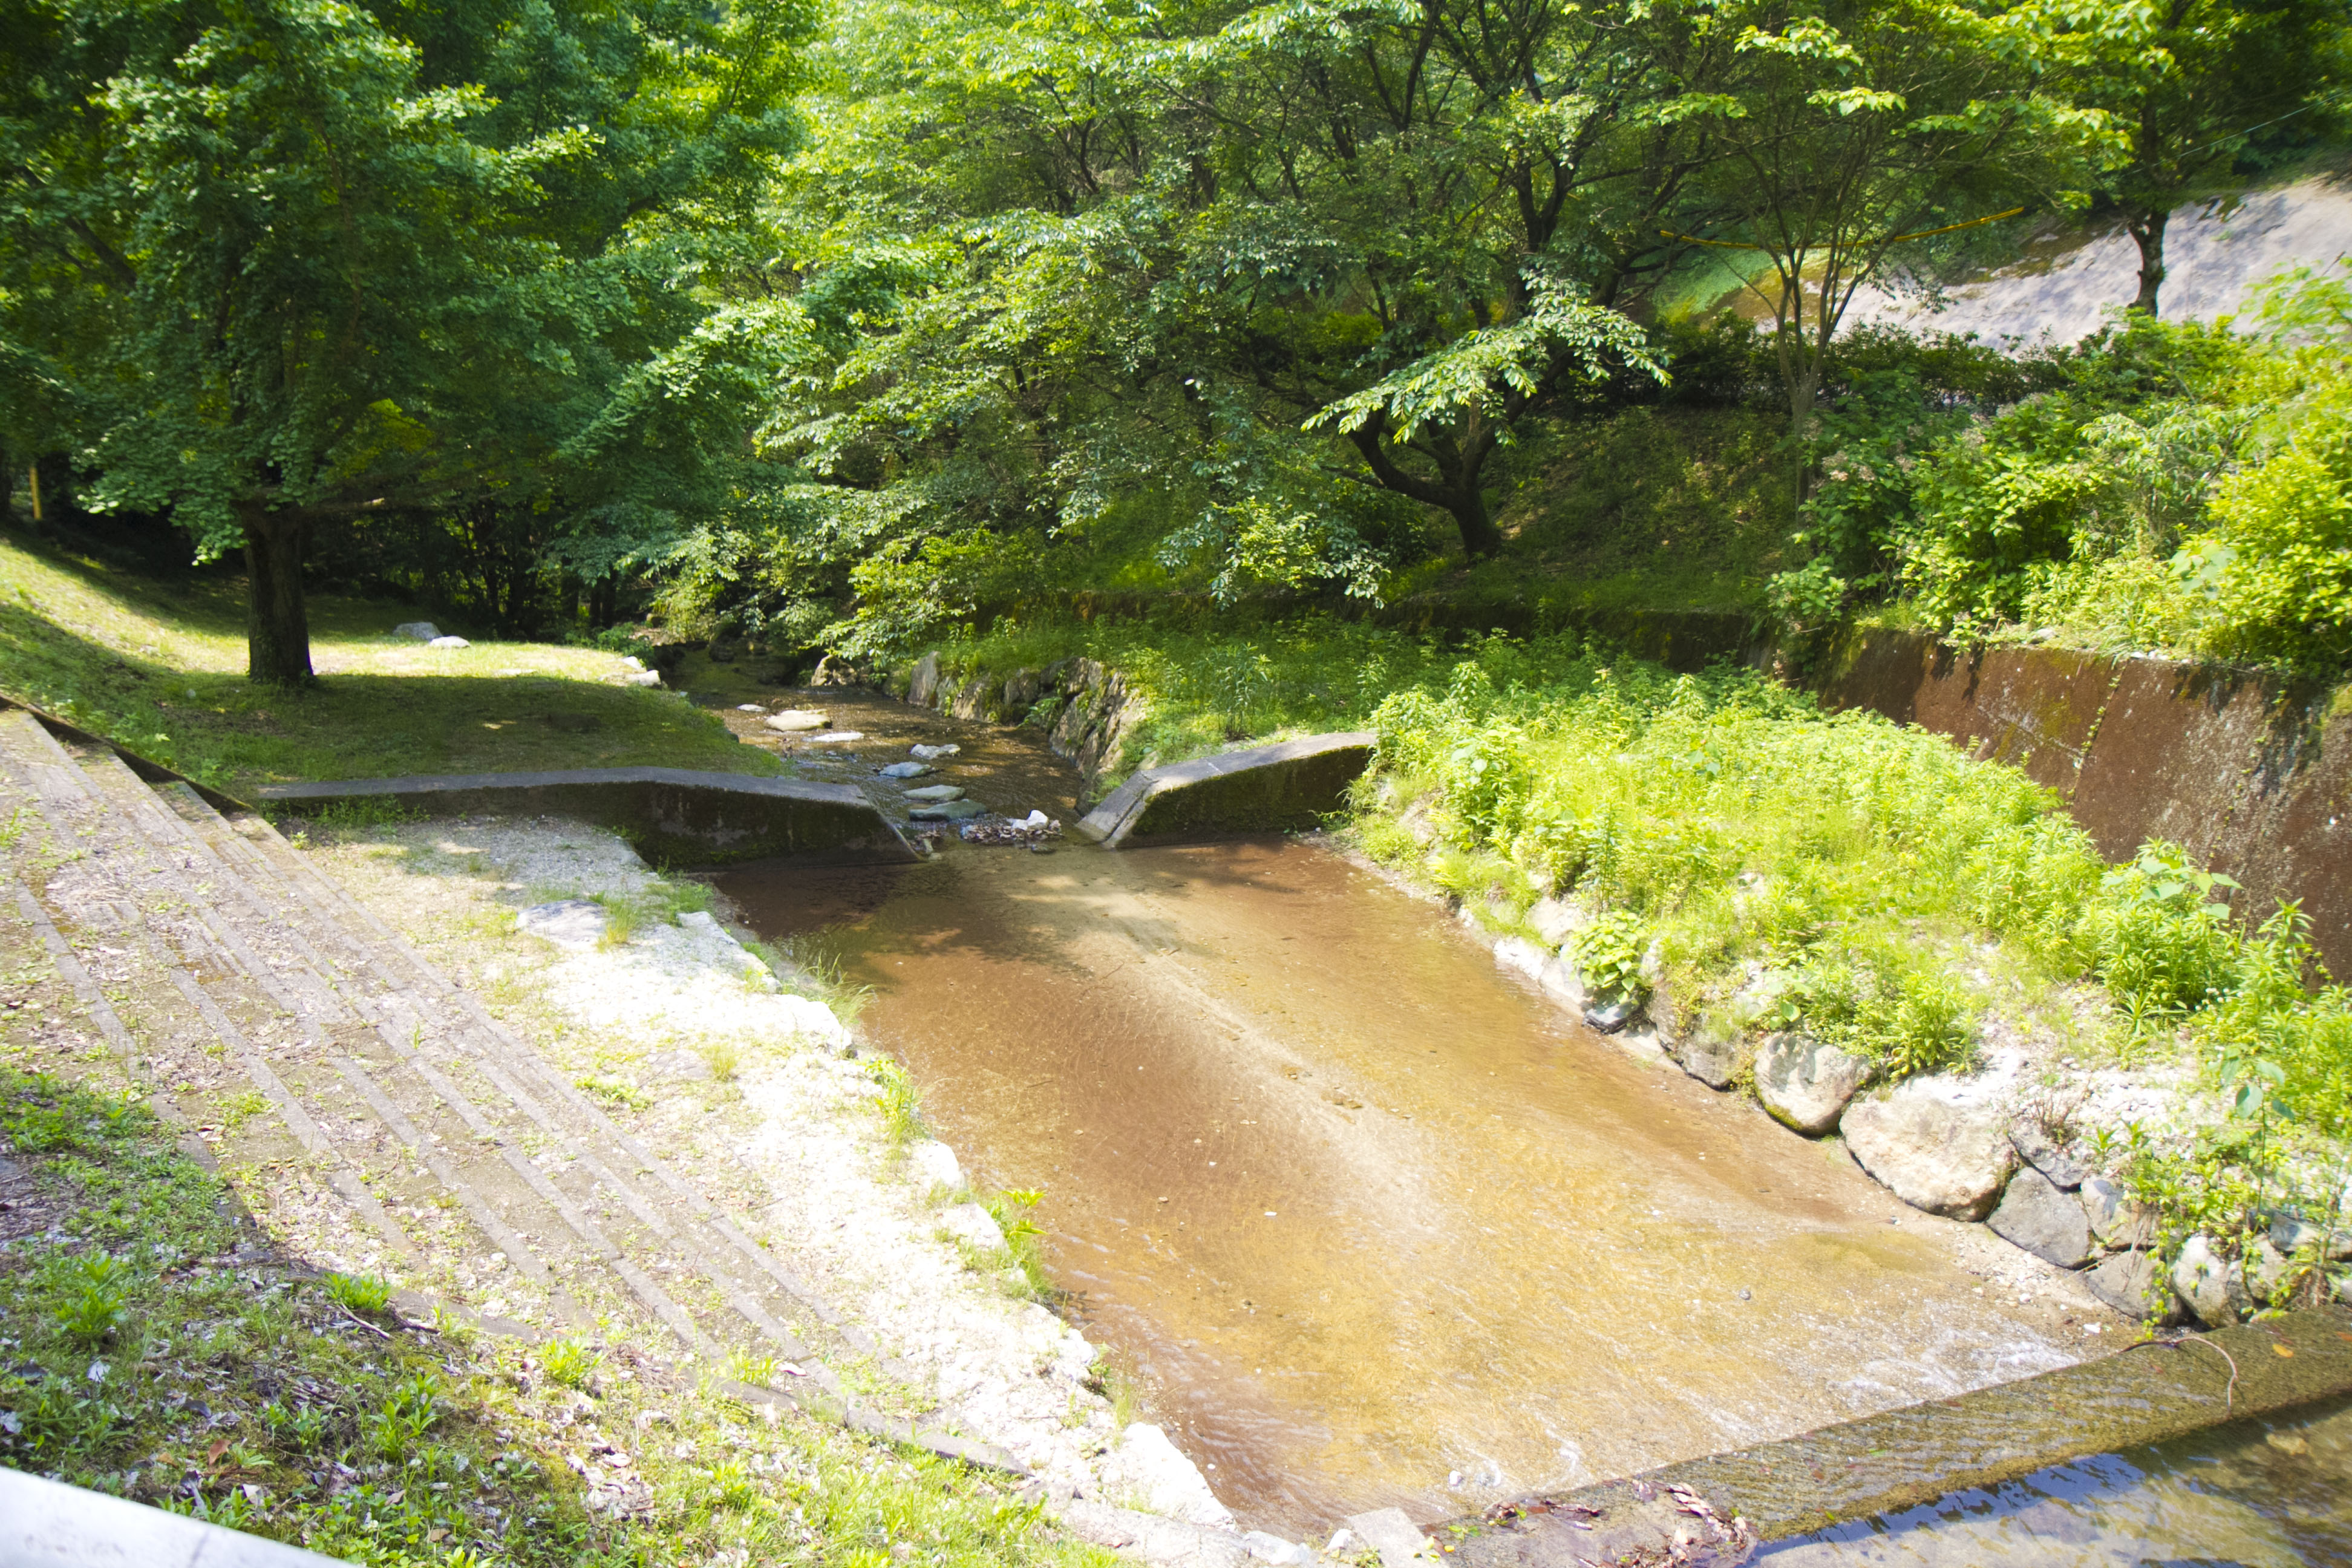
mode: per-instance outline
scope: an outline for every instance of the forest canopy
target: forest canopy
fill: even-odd
[[[1824,507],[1822,460],[1871,390],[1843,321],[1859,289],[1916,283],[2067,213],[2119,213],[2144,249],[2140,315],[2158,313],[2164,212],[2335,132],[2345,13],[2337,0],[2126,7],[1915,0],[1384,0],[1378,4],[622,4],[477,0],[428,11],[282,0],[116,5],[13,4],[0,124],[0,417],[12,458],[62,506],[180,531],[199,557],[241,552],[251,587],[253,676],[306,679],[305,572],[460,601],[490,630],[593,632],[629,613],[866,658],[1039,586],[1196,584],[1219,604],[1263,592],[1374,597],[1419,562],[1496,558],[1520,452],[1644,407],[1778,408],[1785,510]],[[1847,601],[1870,579],[1906,592],[1890,522],[1779,559],[1783,598]],[[1761,325],[1689,314],[1684,286],[1702,268],[1730,268]],[[2031,395],[2056,373],[2026,365],[1984,383]]]

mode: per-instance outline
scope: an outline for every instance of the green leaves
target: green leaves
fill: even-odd
[[[1427,426],[1475,413],[1495,417],[1506,414],[1508,392],[1532,399],[1549,373],[1554,357],[1564,358],[1588,376],[1600,377],[1613,359],[1664,384],[1668,374],[1651,353],[1643,330],[1618,312],[1591,305],[1556,284],[1538,284],[1527,314],[1499,326],[1475,330],[1357,393],[1339,398],[1307,418],[1302,429],[1332,428],[1345,435],[1363,428],[1375,416],[1385,415],[1390,442],[1407,444]]]

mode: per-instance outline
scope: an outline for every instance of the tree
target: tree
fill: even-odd
[[[1399,499],[1443,514],[1470,556],[1496,551],[1492,459],[1529,416],[1608,375],[1653,372],[1640,333],[1621,313],[1667,255],[1654,216],[1713,153],[1708,131],[1673,108],[1679,92],[1734,61],[1699,22],[1703,5],[1424,0],[1412,5],[854,6],[828,51],[822,141],[801,163],[788,205],[809,289],[833,315],[812,314],[812,370],[793,382],[773,426],[782,448],[838,483],[923,498],[897,510],[902,526],[939,531],[1072,530],[1159,497],[1171,554],[1265,535],[1267,517],[1313,516],[1336,561]]]
[[[1983,219],[2021,200],[2056,196],[2096,129],[2084,115],[2034,90],[2044,46],[2032,16],[1986,13],[1944,0],[1832,0],[1828,4],[1736,0],[1717,14],[1754,70],[1700,106],[1729,149],[1708,196],[1723,226],[1767,260],[1770,274],[1753,286],[1772,311],[1776,349],[1795,429],[1810,421],[1839,324],[1856,293],[1899,265],[1902,247],[1934,232]]]
[[[2265,148],[2302,142],[2341,127],[2346,102],[2347,11],[2341,0],[2144,0],[2123,7],[2087,7],[2074,17],[2063,53],[2074,101],[2104,116],[2123,146],[2100,188],[2117,209],[2139,252],[2138,287],[2130,310],[2158,314],[2169,216],[2185,202],[2222,192],[2250,156],[2259,162]]]
[[[37,416],[98,472],[91,505],[167,511],[205,556],[242,548],[249,574],[249,671],[255,679],[299,685],[311,678],[301,563],[312,530],[358,517],[537,503],[555,486],[563,442],[595,416],[626,364],[692,324],[665,268],[629,254],[638,226],[722,194],[748,154],[788,148],[793,121],[768,96],[791,11],[751,11],[713,21],[701,7],[656,2],[609,9],[486,3],[382,16],[320,0],[165,3],[131,7],[67,4],[23,47],[0,119],[6,209],[0,247],[12,415]]]

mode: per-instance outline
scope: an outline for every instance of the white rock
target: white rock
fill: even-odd
[[[436,626],[427,620],[402,624],[394,627],[393,636],[429,643],[442,635]]]
[[[1798,1032],[1782,1032],[1767,1036],[1758,1047],[1754,1069],[1759,1100],[1775,1119],[1807,1136],[1822,1136],[1835,1129],[1869,1069],[1868,1062]]]
[[[1944,1076],[1915,1078],[1886,1092],[1856,1098],[1847,1105],[1840,1122],[1850,1151],[1871,1175],[1915,1207],[1957,1218],[1979,1221],[1991,1211],[2016,1161],[2000,1115],[1981,1085]]]
[[[1234,1517],[1216,1498],[1200,1469],[1175,1447],[1160,1426],[1147,1423],[1132,1423],[1124,1430],[1116,1453],[1122,1477],[1145,1500],[1149,1510],[1207,1528],[1230,1529]]]
[[[1276,1564],[1280,1568],[1303,1568],[1313,1561],[1315,1554],[1307,1547],[1262,1531],[1248,1531],[1242,1537],[1252,1558],[1261,1562]]]
[[[2176,1295],[2204,1325],[2217,1326],[2236,1321],[2251,1307],[2251,1299],[2235,1262],[2220,1257],[2208,1237],[2200,1234],[2189,1237],[2175,1263],[2169,1279]]]
[[[450,635],[434,637],[425,644],[429,647],[438,649],[463,649],[470,647],[470,643],[463,637]]]
[[[852,731],[833,731],[806,736],[807,742],[814,744],[835,744],[861,741],[866,738],[862,732]]]
[[[992,1215],[978,1202],[967,1202],[944,1209],[938,1217],[939,1225],[951,1235],[982,1251],[992,1252],[1002,1250],[1005,1244],[1003,1236]]]
[[[656,688],[662,685],[662,678],[657,670],[643,670],[636,672],[625,674],[622,679],[625,685],[640,688]]]
[[[541,937],[567,950],[579,951],[596,948],[606,931],[608,915],[604,906],[588,900],[566,900],[528,907],[515,916],[517,930]]]
[[[683,927],[707,931],[716,931],[719,930],[714,916],[708,911],[687,911],[679,914],[677,918],[678,924]]]
[[[910,761],[888,764],[878,771],[882,776],[898,779],[906,779],[922,776],[935,771],[929,764]]]
[[[1556,950],[1571,935],[1589,922],[1581,910],[1566,901],[1556,898],[1546,898],[1539,900],[1528,910],[1527,920],[1545,943]]]
[[[1051,826],[1051,820],[1040,810],[1033,808],[1026,817],[1021,820],[1016,826],[1033,828],[1043,827]]]
[[[771,715],[764,721],[766,727],[780,732],[792,733],[824,730],[831,721],[824,713],[811,710],[785,710]]]
[[[646,668],[640,659],[634,656],[627,656],[623,658],[622,662],[625,668],[633,671],[642,670]]]
[[[1590,1000],[1578,966],[1566,957],[1555,956],[1546,961],[1538,978],[1539,985],[1549,995],[1570,1009],[1580,1012]]]
[[[758,703],[744,703],[738,705],[737,710],[741,712],[753,713],[765,711]]]
[[[923,1140],[911,1144],[907,1151],[908,1166],[912,1184],[919,1191],[928,1192],[940,1187],[953,1192],[963,1185],[964,1176],[955,1153],[948,1144],[933,1140]]]
[[[910,754],[916,758],[927,761],[935,761],[940,758],[960,754],[961,749],[959,744],[950,743],[941,745],[913,744],[909,748]]]
[[[942,803],[962,798],[964,792],[961,787],[949,784],[936,784],[909,789],[904,792],[907,798],[926,803]]]
[[[1494,947],[1494,960],[1497,967],[1524,975],[1531,981],[1540,981],[1545,963],[1550,955],[1527,939],[1514,936],[1501,939]]]

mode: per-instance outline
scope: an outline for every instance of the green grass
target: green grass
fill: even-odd
[[[241,583],[200,577],[165,588],[0,537],[0,689],[232,795],[257,784],[303,780],[643,764],[762,773],[779,771],[774,754],[737,742],[720,721],[675,692],[617,686],[618,657],[594,649],[546,644],[478,642],[467,650],[436,650],[389,635],[395,623],[418,617],[414,608],[318,595],[310,601],[318,687],[297,693],[247,683]]]
[[[353,1284],[278,1252],[237,1209],[232,1188],[184,1155],[142,1104],[47,1075],[0,1066],[0,1136],[35,1179],[42,1230],[0,1248],[0,1462],[378,1568],[617,1568],[719,1561],[880,1568],[908,1552],[956,1568],[1109,1568],[1108,1553],[1055,1539],[1010,1484],[788,1414],[773,1424],[621,1343],[566,1338],[538,1347],[461,1332],[389,1331],[352,1322]],[[585,1429],[634,1450],[630,1473],[646,1483],[634,1515],[593,1512],[570,1463]]]

